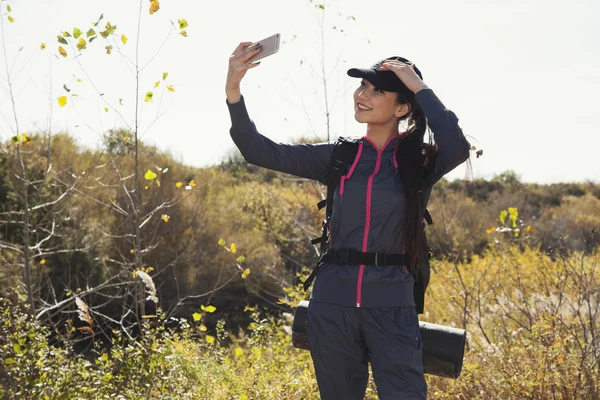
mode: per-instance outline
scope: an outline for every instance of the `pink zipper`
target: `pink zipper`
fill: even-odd
[[[371,211],[372,183],[374,178],[380,169],[381,159],[383,151],[395,136],[392,136],[385,144],[382,149],[378,149],[375,143],[369,138],[366,135],[364,138],[369,141],[378,152],[376,164],[373,174],[369,177],[368,181],[366,203],[366,217],[362,251],[367,253],[368,235],[370,227]],[[362,281],[364,270],[364,265],[360,265],[357,283],[356,306],[359,307],[361,303]]]

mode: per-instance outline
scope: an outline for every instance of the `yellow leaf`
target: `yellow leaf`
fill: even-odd
[[[188,25],[187,21],[185,20],[187,19],[178,19],[179,28],[181,29],[185,29]]]
[[[187,37],[187,31],[185,30],[181,30],[180,33],[182,36]]]
[[[110,110],[106,107],[104,108],[105,112],[108,112]]]
[[[175,90],[172,85],[168,85],[167,88],[169,91],[174,92],[175,92]]]
[[[22,133],[21,138],[22,136],[22,141],[26,144],[30,143],[33,140],[24,133]]]
[[[184,184],[181,182],[177,182],[176,185],[177,188],[179,188]]]
[[[58,49],[59,51],[59,52],[63,57],[67,57],[67,53],[65,49],[61,46],[60,45]]]
[[[212,312],[216,311],[216,307],[215,307],[211,305],[206,306],[202,305],[201,304],[201,309],[209,313],[214,313]]]
[[[156,180],[157,186],[160,187],[160,182],[157,178]]]
[[[153,93],[151,92],[147,92],[145,98],[144,102],[152,101],[153,95]]]
[[[532,228],[529,224],[526,228],[526,233],[528,233],[532,231]]]
[[[240,396],[240,400],[247,400],[249,399],[247,395],[244,393],[241,395]]]
[[[226,242],[222,239],[219,239],[218,243],[220,246],[224,246]]]
[[[249,269],[245,269],[242,274],[241,277],[243,279],[247,279],[245,278],[249,275],[250,271]]]
[[[193,188],[196,187],[196,184],[194,180],[192,180],[189,182],[189,186]]]
[[[47,260],[44,259],[40,260],[40,264],[43,265],[47,264],[46,263],[46,261]]]
[[[214,343],[215,339],[214,337],[210,335],[206,335],[206,341],[210,344]]]
[[[8,16],[8,20],[11,24],[12,23],[14,22],[14,18],[12,16]]]
[[[155,318],[157,316],[155,315],[142,315],[142,318],[147,319],[151,318]]]
[[[113,47],[110,45],[106,45],[108,46],[105,46],[106,51],[109,56],[111,53],[111,51]]]
[[[159,86],[160,82],[161,81],[156,81],[154,84],[154,86],[155,88]]]
[[[135,252],[135,249],[130,249],[130,254],[135,254],[136,250]]]
[[[77,83],[81,83],[83,81],[81,79],[77,79]]]
[[[73,35],[76,39],[80,37],[81,36],[81,32],[79,28],[74,28]]]
[[[233,242],[230,247],[230,249],[232,253],[236,253],[236,246]]]
[[[495,228],[493,226],[489,226],[486,231],[487,233],[491,233],[493,232]]]
[[[166,214],[162,214],[161,219],[165,220],[164,221],[164,222],[168,222],[170,217]]]
[[[168,72],[163,72],[162,78],[164,81],[167,77],[168,76]]]
[[[122,35],[121,40],[123,44],[126,44],[128,40],[128,38],[124,35]]]
[[[150,7],[149,12],[151,15],[158,11],[159,9],[159,1],[157,0],[150,0]]]
[[[194,321],[200,321],[201,317],[201,314],[199,313],[195,313],[191,316],[193,316]]]
[[[86,40],[82,37],[80,37],[78,42],[77,45],[77,49],[80,51],[86,48],[86,44],[87,44]]]
[[[43,50],[46,48],[46,44],[42,42],[40,46],[40,49]]]
[[[137,277],[137,273],[135,269],[132,273],[132,277],[135,279]]]
[[[7,5],[7,12],[9,12],[9,14],[12,10],[11,6],[9,5]]]
[[[67,101],[67,97],[65,96],[60,96],[62,97],[58,97],[58,104],[60,107],[64,107],[66,105]]]
[[[199,327],[199,330],[203,332],[206,332],[207,331],[207,327],[205,325],[201,324]]]
[[[152,171],[153,170],[148,169],[144,176],[146,180],[152,180],[156,178],[157,176],[157,174]]]
[[[243,350],[239,347],[238,346],[235,350],[235,355],[238,357],[242,355],[243,355]]]

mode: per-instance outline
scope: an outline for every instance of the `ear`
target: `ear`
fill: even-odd
[[[408,114],[410,111],[410,105],[408,104],[401,104],[400,106],[399,104],[394,115],[398,117],[399,118],[401,118]]]

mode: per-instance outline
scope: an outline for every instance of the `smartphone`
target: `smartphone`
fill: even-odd
[[[281,34],[277,33],[258,42],[254,42],[251,46],[255,44],[260,42],[261,46],[261,50],[247,61],[248,63],[252,63],[259,60],[278,52],[280,44],[280,35]]]

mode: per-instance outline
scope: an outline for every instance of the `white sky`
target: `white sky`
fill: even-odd
[[[400,55],[413,60],[422,72],[425,81],[457,116],[471,143],[484,150],[483,158],[472,157],[475,177],[489,178],[512,168],[527,182],[600,181],[600,122],[600,2],[593,0],[556,1],[506,0],[473,1],[428,0],[424,1],[338,0],[325,3],[325,62],[331,117],[331,136],[364,134],[366,127],[353,119],[352,93],[359,81],[345,75],[348,67],[367,67],[387,56]],[[241,85],[249,110],[261,133],[276,141],[287,142],[304,135],[326,137],[321,59],[320,11],[309,0],[229,0],[207,1],[162,0],[159,13],[148,15],[149,0],[144,0],[139,61],[144,66],[158,50],[170,31],[170,22],[185,17],[189,23],[187,39],[174,32],[141,76],[141,99],[147,90],[156,92],[153,103],[142,103],[141,126],[144,141],[154,144],[189,165],[202,166],[218,163],[233,147],[224,90],[228,58],[240,41],[256,41],[279,31],[284,42],[278,54],[264,60],[260,66],[248,72]],[[114,110],[104,111],[105,105],[92,87],[92,83],[104,94],[103,98],[118,110],[128,125],[134,122],[135,79],[117,48],[134,61],[138,2],[133,0],[82,1],[78,0],[11,0],[13,23],[8,23],[2,3],[7,56],[15,91],[20,132],[47,128],[50,115],[52,132],[67,130],[85,146],[98,147],[102,132],[126,125]],[[58,56],[57,33],[77,27],[85,32],[102,12],[105,16],[99,27],[109,21],[118,28],[112,56],[105,55],[103,38],[96,39],[78,58],[86,73],[72,56],[78,52],[67,46],[68,58]],[[15,130],[3,61],[0,67],[0,138],[10,138]],[[63,83],[79,96],[60,109],[56,98],[65,94]],[[166,91],[163,83],[155,90],[152,85],[166,71],[170,72],[167,81],[175,87],[176,93]],[[450,179],[466,176],[464,165],[449,174]],[[121,44],[120,33],[130,38],[126,45]],[[48,45],[45,51],[38,49],[42,41]]]

